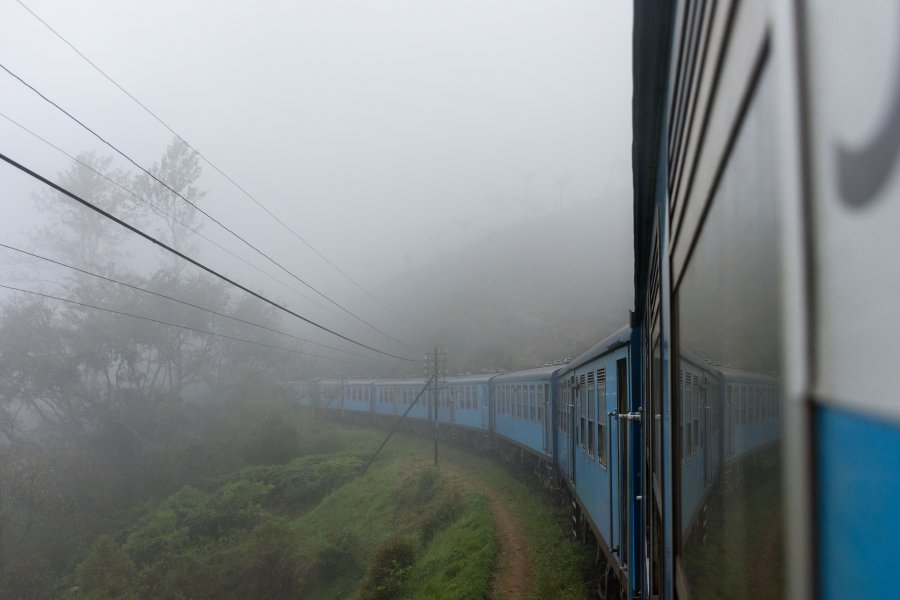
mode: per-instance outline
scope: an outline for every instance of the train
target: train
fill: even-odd
[[[900,516],[893,506],[900,495],[900,333],[895,310],[900,304],[900,91],[900,7],[891,2],[848,3],[805,0],[740,1],[684,0],[634,0],[632,69],[633,95],[632,126],[634,303],[627,326],[571,361],[522,371],[449,378],[437,397],[411,404],[425,380],[306,382],[297,396],[309,399],[314,385],[329,409],[394,419],[410,408],[408,418],[534,462],[536,471],[571,500],[574,534],[596,541],[604,573],[600,595],[620,599],[792,598],[801,600],[897,596],[895,575],[900,569]]]
[[[314,379],[288,383],[301,406],[328,411],[361,421],[389,425],[401,422],[429,433],[436,426],[443,436],[484,449],[491,449],[531,469],[551,488],[562,490],[572,510],[572,534],[596,544],[601,576],[599,588],[603,597],[631,597],[640,586],[640,545],[632,542],[640,532],[641,516],[640,496],[633,493],[640,486],[640,405],[633,390],[639,383],[633,365],[639,364],[637,330],[627,325],[574,359],[564,359],[525,370],[445,377],[436,386],[424,378],[384,379]],[[729,466],[770,450],[778,441],[777,381],[770,377],[697,360],[682,367],[681,383],[696,410],[685,414],[687,468],[694,476],[683,486],[684,504],[693,515],[708,505],[712,487]],[[713,395],[722,398],[725,412],[708,412]],[[703,531],[694,517],[694,528]]]

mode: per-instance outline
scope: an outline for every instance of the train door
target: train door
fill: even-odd
[[[579,405],[578,398],[578,390],[575,384],[576,380],[574,374],[570,379],[568,387],[569,395],[568,411],[569,413],[569,447],[570,481],[574,484],[576,480],[576,449],[578,442],[578,438],[577,415],[576,410]]]
[[[461,397],[456,399],[456,401],[450,396],[449,389],[440,389],[441,401],[445,408],[447,413],[447,419],[449,423],[455,423],[455,417],[457,406],[460,402],[461,398],[465,398],[468,394],[468,387],[466,387],[464,393]]]
[[[701,448],[704,458],[704,481],[707,485],[712,481],[717,471],[715,463],[716,453],[714,447],[714,430],[713,407],[712,402],[716,400],[710,397],[712,383],[704,374],[699,391],[698,389],[700,405],[702,409],[703,423],[701,430]]]
[[[630,467],[630,433],[632,425],[630,421],[619,418],[612,421],[612,425],[616,427],[617,447],[616,467],[618,482],[618,501],[619,529],[618,533],[619,561],[623,568],[627,570],[629,557],[629,541],[630,503],[631,493],[629,477]],[[616,361],[617,409],[618,416],[629,414],[630,409],[628,387],[628,374],[627,359],[623,358]],[[605,401],[601,406],[605,406]]]
[[[551,389],[550,384],[539,384],[541,392],[542,410],[542,421],[544,437],[544,451],[549,454],[552,453],[552,438]]]

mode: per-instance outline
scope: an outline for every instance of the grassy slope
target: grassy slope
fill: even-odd
[[[567,536],[560,510],[492,460],[444,445],[440,470],[429,467],[430,441],[410,435],[398,434],[364,477],[353,475],[382,439],[384,431],[318,422],[310,423],[302,441],[306,452],[317,451],[282,466],[245,468],[204,490],[187,488],[165,500],[123,532],[98,543],[82,563],[75,577],[62,584],[81,586],[74,598],[151,597],[289,598],[479,598],[487,595],[498,549],[489,503],[477,488],[486,484],[506,498],[531,547],[534,598],[585,598],[581,574],[585,551]],[[396,543],[413,547],[414,561],[409,565],[388,565],[388,583],[376,578],[373,565],[382,549]]]

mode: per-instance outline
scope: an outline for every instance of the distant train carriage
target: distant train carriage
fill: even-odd
[[[424,393],[416,402],[416,398],[426,381],[420,377],[412,379],[384,380],[377,380],[374,385],[375,394],[374,413],[380,415],[402,416],[409,408],[408,418],[415,419],[427,419],[429,415],[428,399]],[[410,408],[413,402],[417,403]]]
[[[451,378],[449,379],[439,395],[439,421],[473,429],[488,430],[490,425],[489,418],[489,401],[491,380],[494,374],[482,374]]]
[[[347,411],[366,413],[371,413],[373,408],[374,390],[373,384],[375,380],[368,379],[366,380],[348,380],[343,382],[340,389],[337,408]]]
[[[493,404],[493,430],[497,436],[537,454],[553,456],[553,399],[556,393],[556,376],[559,366],[547,366],[527,370],[498,375],[492,379]]]

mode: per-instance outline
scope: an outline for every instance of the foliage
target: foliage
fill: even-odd
[[[497,553],[492,515],[487,499],[459,478],[429,466],[415,457],[429,454],[430,442],[399,433],[364,477],[355,477],[384,432],[305,421],[299,431],[325,431],[331,438],[341,440],[344,447],[333,453],[304,455],[286,464],[248,466],[205,486],[186,486],[159,502],[144,505],[144,514],[112,535],[97,539],[72,570],[73,577],[59,580],[55,598],[68,588],[69,600],[113,598],[314,598],[486,598]],[[483,479],[509,499],[536,554],[533,576],[537,597],[584,598],[580,581],[578,548],[555,519],[558,511],[542,501],[539,493],[511,477],[504,467],[449,446],[441,453],[446,464],[463,465],[471,477]]]
[[[76,579],[79,597],[91,600],[108,600],[135,598],[136,596],[132,588],[133,582],[137,573],[134,564],[128,556],[110,536],[101,536],[95,543],[90,552],[79,565],[76,571]]]
[[[422,557],[408,573],[409,580],[419,582],[409,594],[413,598],[425,600],[485,598],[489,596],[489,586],[497,552],[493,521],[488,503],[484,495],[476,494],[460,507],[459,517],[449,522],[446,527],[437,531]]]
[[[134,516],[145,501],[162,498],[188,484],[202,485],[220,475],[251,464],[284,464],[300,454],[298,409],[276,384],[298,372],[294,356],[263,346],[250,346],[195,331],[204,330],[267,344],[284,344],[278,334],[165,300],[79,272],[23,258],[15,265],[29,289],[46,290],[80,302],[189,326],[191,331],[28,296],[12,295],[0,307],[0,524],[0,594],[12,597],[57,597],[62,593],[53,584],[100,535],[114,531]],[[223,283],[167,257],[157,263],[127,260],[139,244],[117,225],[50,191],[36,196],[48,225],[30,236],[40,253],[76,267],[274,329],[282,328],[273,309],[247,297],[236,298]],[[197,239],[187,227],[200,228],[199,212],[145,175],[134,178],[115,168],[112,158],[83,153],[78,159],[91,167],[76,165],[56,177],[63,186],[94,201],[103,208],[162,237],[166,242],[192,254]],[[203,201],[198,157],[177,138],[150,171],[195,204]],[[97,173],[98,171],[137,193],[132,196]],[[204,524],[210,528],[230,526],[212,521]],[[238,497],[246,490],[230,489]]]
[[[366,580],[361,591],[361,599],[366,600],[389,600],[399,597],[402,593],[408,578],[409,571],[415,560],[415,545],[412,541],[402,538],[398,538],[390,541],[380,547],[375,555]]]

